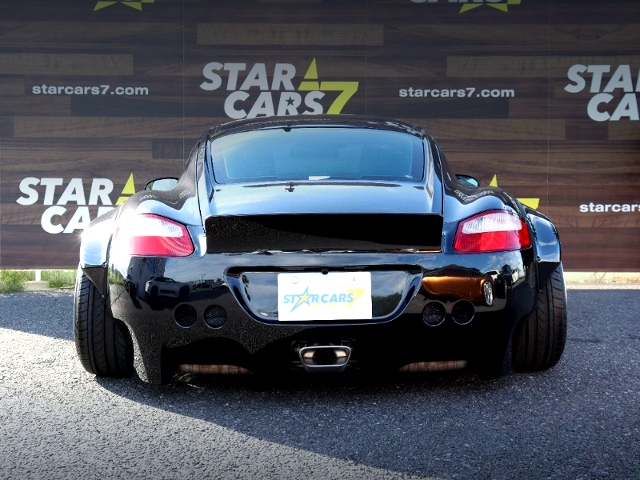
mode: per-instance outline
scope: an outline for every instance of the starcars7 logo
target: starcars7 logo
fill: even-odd
[[[305,114],[340,114],[347,103],[359,89],[359,81],[320,81],[318,74],[318,67],[314,58],[307,69],[302,81],[296,86],[294,82],[297,71],[292,63],[277,63],[268,71],[266,63],[256,63],[250,66],[245,63],[230,63],[210,62],[203,67],[204,80],[200,85],[201,90],[214,91],[224,87],[228,93],[224,102],[224,112],[231,119],[253,118],[263,116],[279,116]]]

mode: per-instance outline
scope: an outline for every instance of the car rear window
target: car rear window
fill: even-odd
[[[219,183],[235,183],[304,180],[375,180],[420,181],[424,174],[424,153],[422,140],[415,136],[400,132],[369,129],[326,127],[293,127],[244,132],[223,136],[210,142],[210,149],[215,179]]]

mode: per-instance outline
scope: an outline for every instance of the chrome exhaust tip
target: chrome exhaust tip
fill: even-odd
[[[343,372],[349,361],[352,352],[351,348],[347,346],[325,345],[314,345],[300,348],[298,352],[302,365],[307,372]]]

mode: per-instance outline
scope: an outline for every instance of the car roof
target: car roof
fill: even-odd
[[[239,120],[225,123],[212,128],[208,132],[208,137],[210,138],[224,134],[275,128],[325,126],[330,127],[363,128],[397,131],[411,134],[422,138],[429,135],[422,127],[403,121],[389,118],[358,115],[296,115],[298,116],[263,117]]]

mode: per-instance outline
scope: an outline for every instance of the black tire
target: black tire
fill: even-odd
[[[84,368],[89,372],[98,376],[111,377],[131,377],[133,362],[133,351],[131,338],[127,328],[120,322],[110,316],[106,309],[105,300],[94,285],[79,269],[76,280],[74,303],[74,336],[77,353]]]
[[[536,296],[534,311],[522,322],[516,328],[513,338],[513,369],[519,372],[544,370],[552,367],[558,363],[565,348],[567,325],[566,294],[564,282],[562,265],[560,264],[552,273],[540,292]]]

